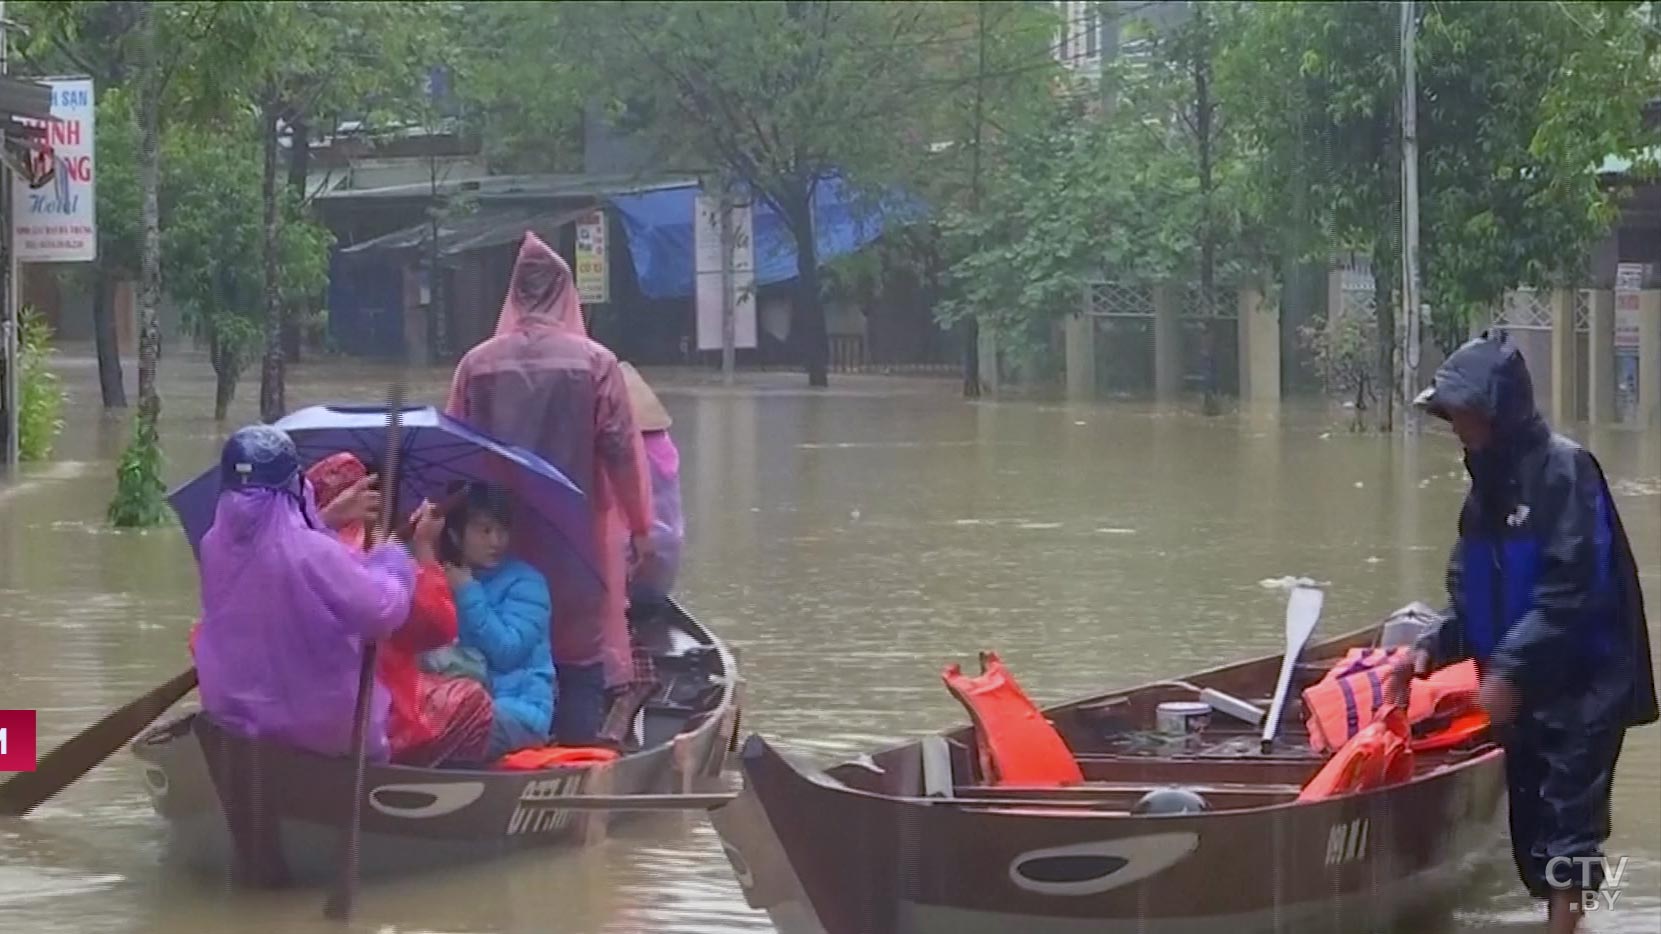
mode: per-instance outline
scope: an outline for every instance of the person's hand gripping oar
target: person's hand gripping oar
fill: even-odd
[[[325,917],[343,921],[350,918],[358,884],[362,813],[366,766],[366,736],[373,692],[377,650],[376,642],[366,640],[363,650],[351,741],[354,769],[348,820],[343,830],[340,874],[324,906]],[[397,479],[402,440],[403,381],[399,379],[389,388],[386,451],[380,483],[382,497],[375,540],[379,543],[389,540],[398,497]]]

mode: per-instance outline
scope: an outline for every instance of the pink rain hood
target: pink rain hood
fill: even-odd
[[[218,499],[214,523],[201,542],[200,561],[203,614],[195,655],[204,710],[220,725],[240,735],[273,740],[332,756],[349,752],[364,642],[391,635],[408,617],[415,565],[400,544],[382,545],[366,555],[352,551],[317,520],[309,482],[303,507],[292,492],[266,489],[226,492]],[[386,734],[388,694],[377,681],[365,749],[370,758],[383,762],[388,756]]]
[[[646,459],[630,405],[624,377],[613,353],[589,338],[569,266],[540,239],[527,231],[516,262],[494,336],[470,350],[457,365],[446,411],[500,440],[527,448],[546,458],[584,491],[595,513],[596,553],[602,561],[603,595],[580,583],[584,571],[558,542],[515,539],[512,550],[547,576],[553,599],[552,644],[556,662],[564,666],[604,663],[608,684],[625,684],[632,676],[633,666],[626,619],[625,543],[631,533],[645,535],[651,527],[651,497]]]

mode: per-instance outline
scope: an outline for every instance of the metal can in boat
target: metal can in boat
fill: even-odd
[[[1193,735],[1202,732],[1208,724],[1212,710],[1211,706],[1205,702],[1173,701],[1160,703],[1156,709],[1156,728],[1160,733],[1177,736]]]

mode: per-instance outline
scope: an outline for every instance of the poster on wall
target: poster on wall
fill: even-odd
[[[51,111],[54,119],[46,126],[44,136],[13,168],[13,214],[12,233],[19,261],[38,263],[87,262],[97,259],[95,176],[95,97],[91,78],[34,78],[51,88]]]
[[[694,225],[697,350],[702,351],[722,350],[723,299],[721,223],[717,198],[700,193],[696,198]],[[757,345],[754,245],[752,235],[752,210],[748,203],[734,205],[729,209],[733,251],[731,262],[734,306],[734,345],[736,349],[754,349]]]
[[[584,305],[601,304],[609,302],[609,271],[606,235],[606,219],[604,211],[598,209],[576,222],[575,227],[576,241],[575,252],[576,268],[574,272],[580,299]]]
[[[1621,263],[1617,265],[1615,289],[1614,353],[1615,387],[1617,417],[1625,421],[1636,410],[1638,387],[1640,292],[1648,271],[1647,263]]]
[[[1617,353],[1624,351],[1638,352],[1639,296],[1646,270],[1646,264],[1632,263],[1622,263],[1617,265],[1615,296],[1615,345]]]

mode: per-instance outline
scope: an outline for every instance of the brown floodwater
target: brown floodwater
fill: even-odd
[[[750,696],[745,724],[824,762],[962,720],[938,678],[942,665],[995,647],[1039,701],[1057,700],[1275,650],[1281,645],[1285,578],[1311,578],[1327,588],[1321,633],[1356,627],[1416,598],[1440,605],[1443,566],[1465,480],[1454,442],[1437,430],[1411,442],[1347,434],[1343,417],[1306,406],[1212,418],[1147,406],[961,402],[950,382],[840,378],[829,392],[808,393],[793,374],[750,375],[730,390],[702,373],[659,378],[681,452],[690,544],[682,601],[741,650]],[[127,420],[100,418],[92,361],[82,354],[59,361],[70,402],[57,460],[0,485],[0,708],[37,708],[46,749],[187,665],[185,638],[197,605],[194,561],[177,529],[117,534],[102,521]],[[527,932],[619,934],[769,931],[765,916],[746,907],[707,821],[669,815],[629,826],[590,852],[533,854],[441,875],[368,886],[351,929],[368,932]],[[317,893],[247,894],[165,865],[162,833],[131,757],[123,752],[24,820],[0,820],[0,932],[322,932],[342,929],[322,920]],[[1631,857],[1617,911],[1592,917],[1589,931],[1661,931],[1661,728],[1631,734],[1619,771],[1612,855]],[[1652,629],[1661,627],[1661,437],[1616,430],[1586,438],[1605,463],[1639,555]],[[211,420],[211,382],[202,357],[174,352],[162,361],[168,481],[175,484],[213,463],[224,431]],[[1539,929],[1501,848],[1491,869],[1461,901],[1444,930]],[[302,366],[291,384],[291,404],[381,398],[387,371],[354,362]],[[446,374],[424,370],[412,395],[440,402]],[[236,419],[252,419],[254,385],[236,405]]]

